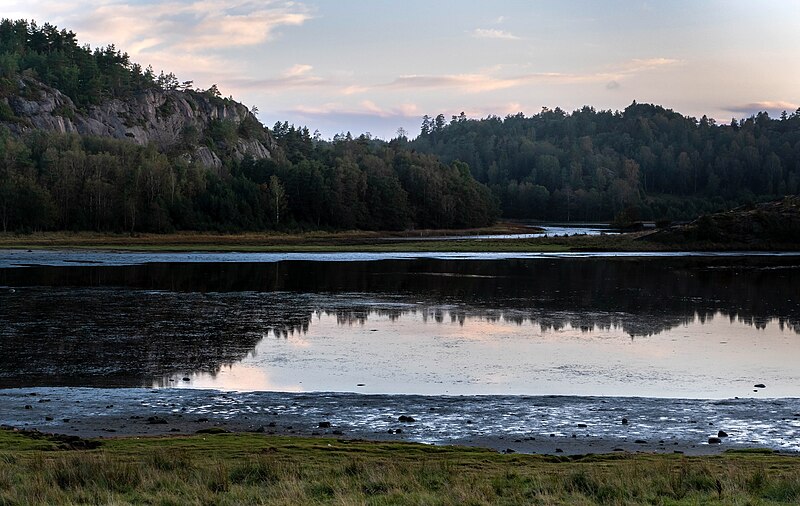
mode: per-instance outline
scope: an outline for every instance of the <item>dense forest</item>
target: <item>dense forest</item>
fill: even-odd
[[[291,230],[315,228],[356,229],[456,228],[488,225],[497,218],[497,207],[488,189],[474,180],[465,164],[457,162],[445,166],[435,158],[384,145],[374,147],[363,137],[313,145],[307,130],[290,127],[278,138],[281,145],[296,136],[303,152],[257,161],[247,157],[239,163],[230,160],[223,175],[178,158],[171,158],[155,149],[113,139],[38,132],[18,138],[0,130],[0,224],[2,231],[62,229],[71,230],[126,231],[219,230],[233,231],[278,229]]]
[[[705,116],[699,120],[684,116],[660,106],[634,103],[622,111],[598,111],[588,106],[569,114],[558,108],[527,117],[522,114],[473,120],[454,115],[448,123],[443,115],[423,118],[421,133],[409,146],[415,150],[436,155],[446,163],[457,160],[467,163],[475,179],[489,186],[502,205],[502,214],[507,217],[578,221],[587,220],[688,219],[704,213],[732,207],[741,204],[798,193],[800,186],[800,110],[773,120],[764,112],[744,120],[719,125]]]
[[[589,106],[573,112],[545,109],[529,118],[522,114],[473,120],[464,116],[423,118],[420,136],[410,140],[403,135],[388,142],[367,136],[338,135],[327,141],[309,134],[308,128],[277,122],[270,132],[250,114],[239,123],[211,120],[206,131],[186,130],[180,146],[167,149],[104,137],[81,136],[25,127],[27,119],[12,107],[15,94],[27,93],[26,100],[36,100],[37,82],[68,95],[76,107],[63,114],[87,111],[110,99],[128,100],[148,92],[203,96],[230,104],[214,85],[207,90],[193,90],[191,81],[180,82],[174,75],[143,68],[113,46],[94,48],[79,45],[73,32],[25,21],[1,20],[0,25],[0,226],[2,231],[63,229],[108,231],[366,229],[455,228],[489,225],[498,217],[575,221],[681,220],[742,204],[798,193],[800,186],[800,110],[773,120],[765,113],[720,126],[706,116],[698,120],[655,105],[633,103],[623,111],[597,111]],[[269,140],[270,157],[236,156],[231,148],[242,138]],[[218,155],[221,167],[209,168],[189,155],[200,146]],[[173,114],[167,103],[158,114]]]
[[[374,141],[367,137],[338,136],[330,142],[311,138],[308,129],[278,123],[271,135],[276,142],[268,159],[226,157],[225,145],[231,146],[239,136],[252,137],[254,128],[266,130],[259,124],[211,121],[207,132],[192,132],[188,142],[207,146],[222,157],[223,166],[217,170],[198,164],[179,150],[159,150],[152,145],[142,146],[122,140],[30,129],[16,136],[2,122],[25,123],[26,119],[16,114],[7,100],[19,91],[20,79],[36,80],[63,92],[80,108],[88,108],[110,98],[126,99],[148,89],[191,94],[191,82],[179,83],[172,74],[156,76],[151,69],[143,69],[112,46],[100,50],[78,45],[74,33],[46,25],[3,19],[0,28],[0,231],[63,229],[108,231],[247,230],[328,228],[333,229],[390,229],[485,226],[496,220],[498,206],[488,189],[474,180],[465,164],[457,161],[444,165],[436,157],[403,150],[400,142],[388,143]],[[201,92],[215,100],[223,100],[214,86]]]

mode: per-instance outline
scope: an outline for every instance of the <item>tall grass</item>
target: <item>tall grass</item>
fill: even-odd
[[[688,457],[677,455],[636,455],[556,459],[522,455],[502,455],[486,450],[428,447],[414,444],[357,442],[231,434],[184,438],[124,439],[108,441],[98,450],[78,451],[7,450],[0,453],[0,505],[21,504],[358,504],[438,504],[442,505],[535,504],[793,504],[800,500],[800,459],[773,455],[746,454],[717,457]]]

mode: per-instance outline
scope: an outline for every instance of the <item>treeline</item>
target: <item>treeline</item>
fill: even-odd
[[[349,136],[336,136],[332,142],[312,139],[307,128],[296,128],[286,123],[277,123],[271,131],[286,156],[256,161],[246,159],[238,169],[242,175],[259,184],[264,184],[274,177],[282,182],[287,198],[287,208],[295,221],[315,226],[354,229],[456,228],[473,227],[489,225],[497,218],[498,207],[489,190],[474,180],[466,164],[456,161],[446,166],[433,156],[414,153],[402,147],[402,140],[389,143],[374,141],[365,135],[353,139]]]
[[[598,111],[588,106],[569,114],[558,108],[527,117],[522,114],[471,120],[462,115],[446,120],[443,115],[423,118],[421,133],[410,145],[416,151],[438,155],[446,164],[458,160],[467,163],[476,180],[488,185],[501,203],[503,216],[510,217],[581,221],[655,219],[684,219],[750,202],[797,193],[800,188],[800,110],[772,120],[766,112],[726,125],[716,125],[713,119],[685,117],[661,106],[633,103],[622,112]]]
[[[277,149],[272,160],[227,160],[227,171],[215,172],[187,162],[182,156],[171,157],[152,148],[112,139],[50,133],[39,131],[17,137],[0,128],[0,225],[3,231],[68,230],[126,231],[219,230],[224,231],[325,228],[338,229],[404,229],[410,227],[464,227],[489,225],[497,216],[496,205],[489,191],[473,179],[464,163],[441,164],[436,158],[370,142],[365,137],[314,143],[306,130],[288,126],[277,133],[278,142],[287,149],[286,157]]]
[[[75,33],[46,23],[40,26],[33,21],[2,19],[0,23],[0,96],[17,92],[18,86],[10,79],[22,71],[31,77],[61,91],[71,99],[80,108],[98,104],[110,98],[124,98],[148,88],[158,88],[166,86],[178,87],[177,80],[173,74],[156,76],[151,67],[144,69],[138,64],[131,61],[128,54],[120,51],[114,45],[92,49],[89,45],[79,46]]]

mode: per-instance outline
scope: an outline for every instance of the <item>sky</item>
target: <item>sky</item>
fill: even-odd
[[[463,112],[471,118],[522,113],[531,116],[545,107],[572,111],[586,105],[599,109],[622,110],[633,101],[655,103],[696,118],[705,115],[725,123],[765,110],[773,116],[800,108],[800,1],[788,0],[389,0],[0,0],[0,16],[51,23],[76,33],[80,42],[98,46],[113,44],[143,66],[175,73],[181,81],[190,80],[201,89],[216,83],[222,93],[257,109],[259,119],[269,127],[279,120],[306,126],[328,138],[341,132],[366,133],[389,140],[403,127],[411,137],[418,135],[422,116],[443,114],[448,118]]]

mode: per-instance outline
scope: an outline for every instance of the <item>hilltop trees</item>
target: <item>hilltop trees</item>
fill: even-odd
[[[698,120],[658,106],[633,103],[622,112],[598,111],[588,106],[569,114],[560,109],[545,109],[530,118],[520,114],[500,118],[492,116],[479,120],[468,120],[463,115],[455,117],[446,125],[424,117],[419,137],[410,143],[411,149],[439,156],[446,164],[458,159],[468,164],[473,177],[489,186],[501,203],[503,216],[563,220],[610,220],[621,213],[635,213],[644,219],[681,219],[751,201],[798,193],[800,189],[800,110],[773,120],[765,113],[727,125],[718,125],[706,116]]]
[[[151,68],[144,69],[139,65],[130,61],[128,54],[120,51],[113,45],[93,49],[88,46],[79,46],[75,34],[64,29],[59,30],[48,22],[41,26],[24,20],[1,19],[0,24],[0,79],[25,70],[29,75],[69,96],[79,108],[97,104],[109,98],[124,98],[143,89],[177,85],[177,79],[171,74],[157,78]]]

